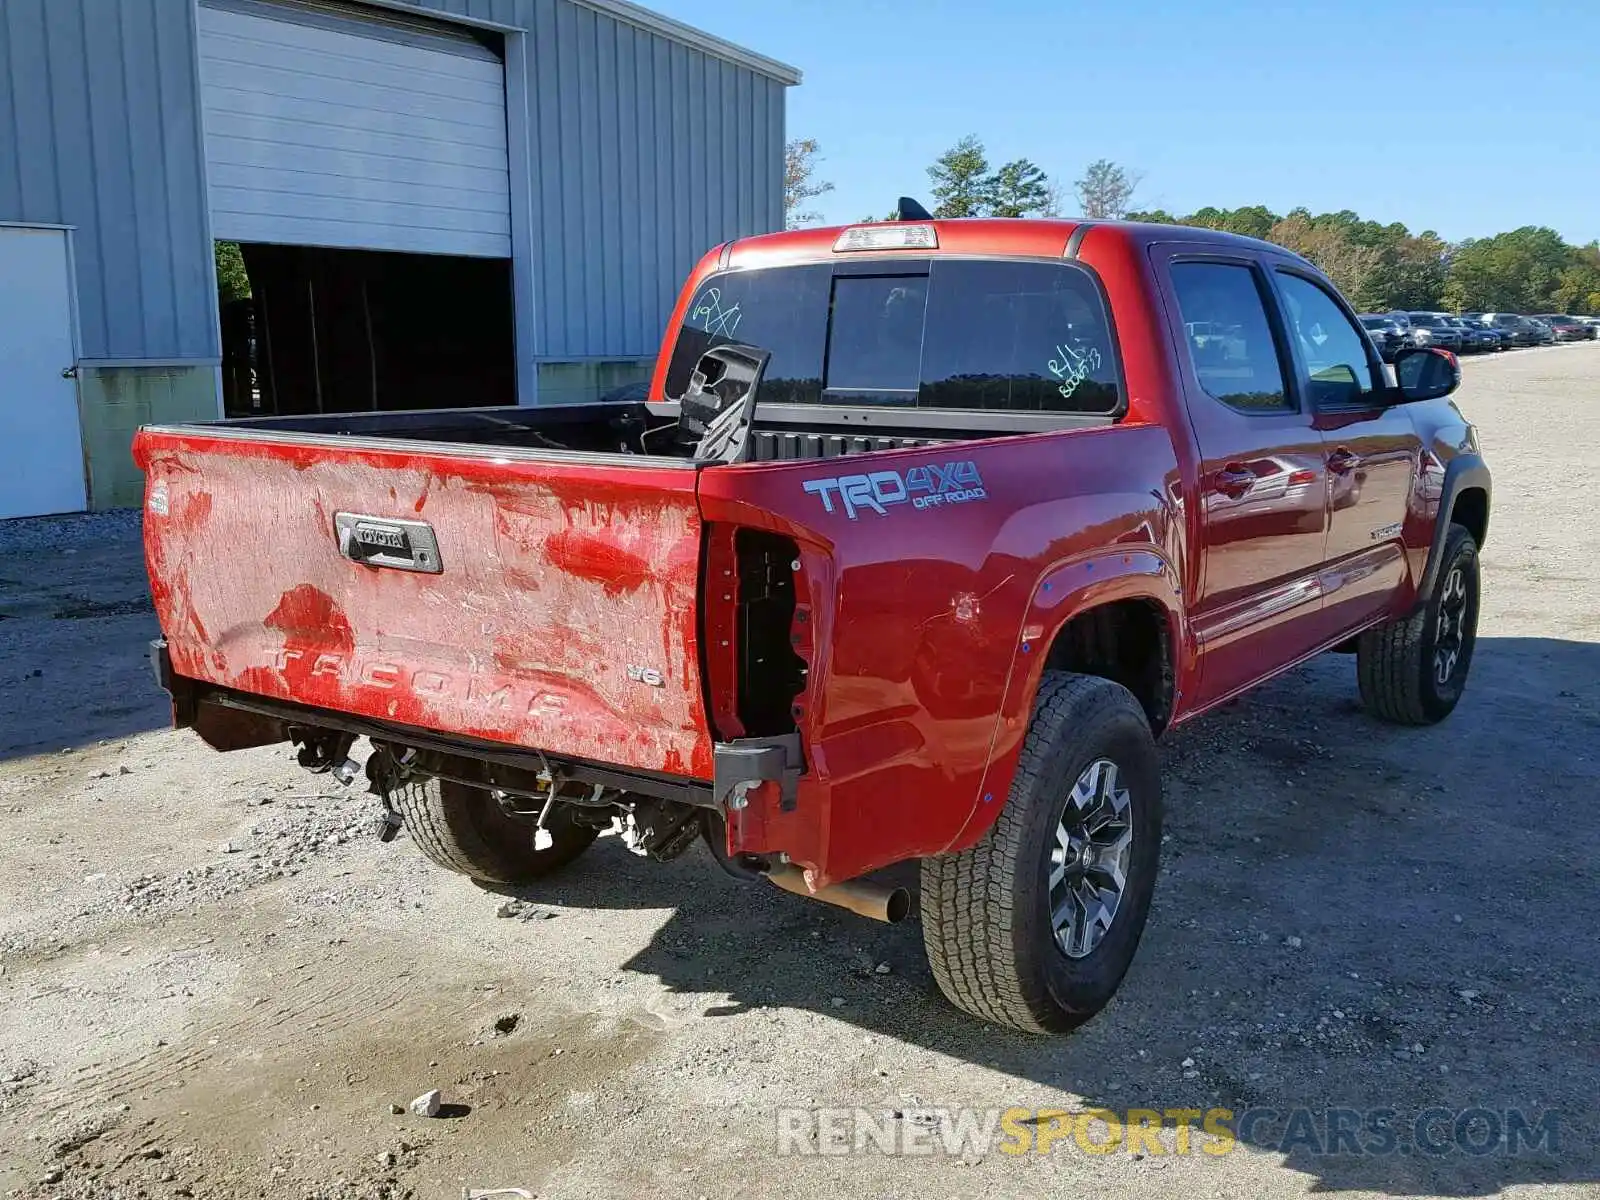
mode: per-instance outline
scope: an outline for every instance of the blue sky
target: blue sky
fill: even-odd
[[[825,152],[822,174],[837,186],[815,206],[834,222],[886,212],[900,193],[927,198],[926,165],[967,132],[979,134],[994,164],[1024,155],[1070,183],[1092,159],[1107,157],[1144,173],[1137,203],[1178,212],[1261,203],[1281,213],[1302,204],[1316,211],[1352,208],[1366,217],[1435,230],[1452,241],[1529,224],[1547,224],[1575,243],[1600,238],[1600,0],[1130,0],[746,0],[648,0],[650,7],[803,69],[806,83],[789,93],[789,136],[816,136]]]

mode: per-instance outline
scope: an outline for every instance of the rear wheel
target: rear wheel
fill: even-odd
[[[1098,678],[1049,671],[1044,678],[1008,801],[984,839],[966,852],[923,861],[921,899],[925,947],[939,987],[953,1003],[980,1018],[1034,1032],[1068,1031],[1108,1004],[1134,957],[1148,914],[1159,860],[1161,792],[1154,742],[1146,714],[1131,693],[1116,683]]]
[[[1453,523],[1446,540],[1435,592],[1411,617],[1393,621],[1363,634],[1358,641],[1358,681],[1363,705],[1372,715],[1392,723],[1414,725],[1436,724],[1452,712],[1463,693],[1475,647],[1480,581],[1476,541],[1466,527]]]
[[[570,807],[556,805],[545,824],[553,844],[542,850],[535,847],[535,821],[505,814],[488,791],[448,781],[429,779],[409,781],[391,793],[390,799],[412,839],[425,856],[439,866],[483,882],[515,885],[535,881],[569,864],[595,840],[598,830],[572,821]]]

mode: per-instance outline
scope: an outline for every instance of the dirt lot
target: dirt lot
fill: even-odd
[[[982,1027],[942,1002],[923,963],[917,924],[888,928],[718,874],[699,850],[668,868],[641,863],[608,838],[558,882],[515,903],[427,867],[409,844],[376,842],[370,801],[300,772],[281,748],[222,756],[170,731],[142,655],[152,635],[133,521],[125,514],[0,529],[0,1195],[458,1197],[464,1189],[519,1188],[540,1196],[1297,1196],[1316,1191],[1369,1195],[1600,1195],[1600,531],[1600,346],[1583,344],[1469,362],[1461,404],[1478,423],[1497,478],[1480,646],[1468,695],[1451,722],[1421,733],[1376,725],[1357,711],[1352,661],[1332,655],[1166,742],[1170,838],[1149,932],[1118,1002],[1073,1038],[1043,1042]],[[985,1153],[779,1157],[776,1112],[781,1107],[860,1106],[935,1125],[918,1107],[1396,1109],[1398,1123],[1431,1106],[1557,1113],[1560,1144],[1535,1152],[1351,1155],[1241,1145],[1228,1155],[1085,1154],[1068,1139],[1047,1156]],[[434,1120],[390,1111],[436,1086],[448,1107]]]

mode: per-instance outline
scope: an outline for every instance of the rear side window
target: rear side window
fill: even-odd
[[[1209,394],[1226,405],[1247,412],[1288,411],[1292,407],[1285,390],[1283,370],[1254,271],[1249,266],[1206,262],[1175,263],[1170,270],[1197,380]]]
[[[713,346],[736,340],[772,353],[759,400],[770,403],[885,404],[947,409],[1109,414],[1121,408],[1121,392],[1108,312],[1092,275],[1074,264],[1001,260],[892,261],[881,264],[851,264],[836,275],[831,264],[727,273],[708,279],[692,302],[668,368],[667,396],[680,397],[699,358]]]

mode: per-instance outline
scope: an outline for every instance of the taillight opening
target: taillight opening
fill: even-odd
[[[763,531],[740,529],[735,536],[738,607],[736,622],[738,643],[736,712],[747,737],[774,737],[796,731],[799,699],[806,688],[808,662],[797,650],[807,643],[802,628],[809,623],[809,611],[799,602],[797,583],[802,568],[798,547],[792,539]]]

